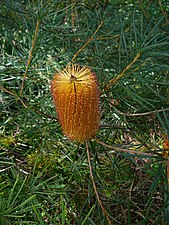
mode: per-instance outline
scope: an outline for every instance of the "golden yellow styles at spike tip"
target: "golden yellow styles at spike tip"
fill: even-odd
[[[97,79],[95,75],[90,68],[84,66],[82,67],[78,65],[69,64],[67,67],[60,72],[55,74],[51,83],[51,89],[52,95],[59,121],[61,125],[63,133],[72,141],[76,141],[82,143],[95,137],[96,134],[99,128],[100,115],[99,104],[100,99],[99,90]]]

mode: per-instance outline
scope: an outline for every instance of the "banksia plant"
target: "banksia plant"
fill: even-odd
[[[87,66],[82,67],[77,65],[70,64],[60,72],[55,74],[51,84],[51,90],[59,121],[62,127],[63,133],[72,141],[76,141],[81,143],[94,137],[99,128],[100,115],[99,108],[99,92],[98,83],[95,75],[90,68],[86,67]]]

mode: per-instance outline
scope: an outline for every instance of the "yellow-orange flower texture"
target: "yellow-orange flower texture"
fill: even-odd
[[[55,74],[51,84],[51,90],[59,121],[61,125],[63,133],[72,141],[83,142],[92,139],[96,134],[99,128],[100,115],[99,104],[99,92],[98,83],[95,75],[90,68],[86,67],[87,66],[82,67],[77,65],[70,64],[60,72]]]

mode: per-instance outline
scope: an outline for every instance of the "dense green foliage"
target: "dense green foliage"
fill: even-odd
[[[90,176],[85,144],[72,143],[63,136],[52,101],[50,90],[50,82],[54,73],[65,67],[74,58],[74,63],[90,66],[96,74],[98,79],[101,93],[101,127],[96,138],[102,143],[92,140],[89,144],[94,178],[101,201],[113,224],[166,224],[169,217],[169,195],[166,166],[167,160],[167,154],[163,154],[163,142],[165,137],[169,136],[169,18],[169,7],[166,0],[153,1],[85,0],[49,0],[45,1],[35,0],[1,0],[0,5],[0,52],[1,100],[0,167],[0,224],[4,225],[11,224],[67,224],[88,225],[109,224],[96,198]]]

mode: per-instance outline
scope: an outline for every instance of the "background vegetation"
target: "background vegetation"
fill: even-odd
[[[109,224],[96,198],[90,176],[85,144],[72,143],[63,136],[56,115],[50,92],[50,81],[55,73],[71,62],[90,66],[96,74],[98,79],[101,93],[101,126],[96,139],[89,143],[90,154],[94,178],[101,201],[113,224],[169,224],[169,196],[167,170],[168,153],[167,148],[167,137],[169,137],[169,50],[169,6],[166,0],[143,1],[95,0],[49,0],[45,1],[35,0],[1,0],[0,5],[0,53],[1,99],[0,170],[0,224],[52,224],[69,224],[88,225]]]

